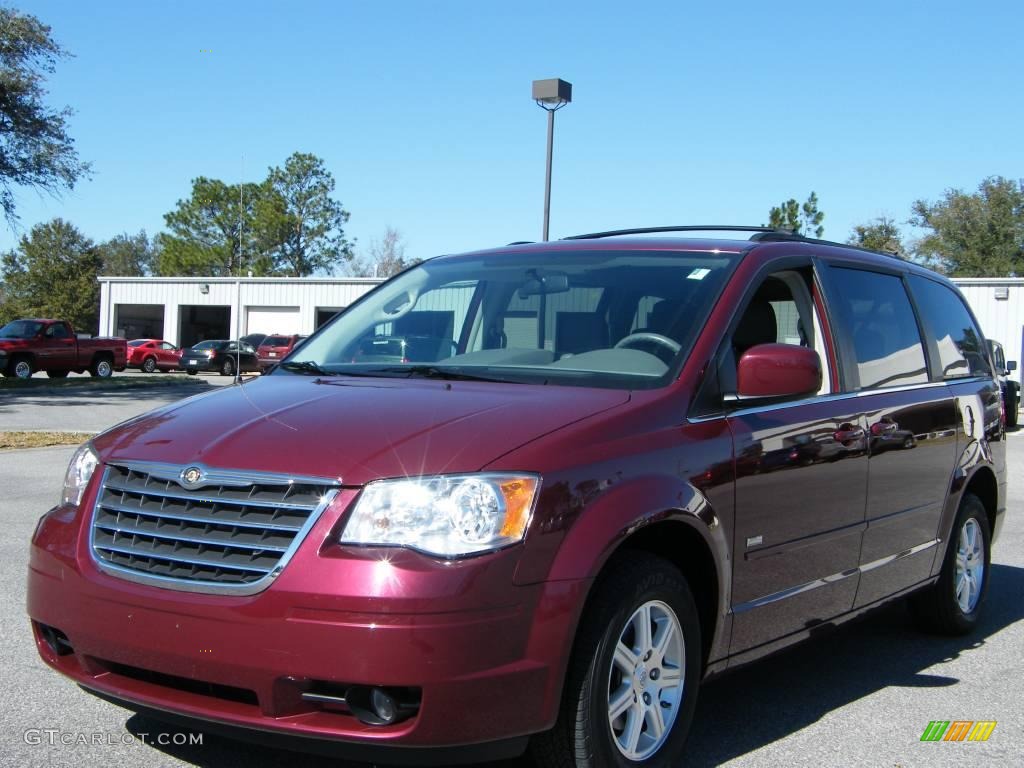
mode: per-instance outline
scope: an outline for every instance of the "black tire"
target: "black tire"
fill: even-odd
[[[702,662],[701,630],[696,607],[685,577],[670,563],[657,556],[638,552],[621,555],[605,569],[581,621],[567,675],[560,711],[554,729],[531,738],[530,755],[536,765],[546,768],[667,768],[681,764],[684,747],[696,705]],[[664,740],[652,754],[641,760],[629,760],[619,749],[609,717],[609,699],[614,667],[615,648],[638,608],[652,601],[667,605],[675,615],[684,640],[683,663],[679,668],[683,689],[675,717]],[[617,685],[629,685],[623,678]],[[644,719],[642,727],[646,733],[648,727]]]
[[[157,369],[156,362],[155,358],[151,357],[147,357],[143,362],[142,366],[142,370],[147,373],[154,373]]]
[[[185,372],[190,376],[194,376],[197,375],[197,371],[195,370],[189,369]]]
[[[93,362],[89,370],[91,376],[99,378],[110,378],[113,374],[113,365],[110,359],[105,356],[98,356]]]
[[[233,376],[235,371],[235,367],[233,359],[227,357],[222,364],[220,370],[220,374],[223,376]]]
[[[977,496],[966,493],[961,501],[948,542],[939,579],[934,585],[912,596],[910,603],[911,611],[918,625],[927,631],[947,635],[963,635],[969,633],[977,624],[981,615],[991,576],[991,536],[986,508]],[[981,585],[976,602],[968,611],[958,602],[957,583],[957,563],[964,533],[969,526],[973,527],[975,534],[981,538],[983,568],[980,577]]]
[[[62,379],[66,378],[69,374],[69,370],[51,370],[47,372],[47,377],[55,379]]]
[[[1005,403],[1006,419],[1006,426],[1009,428],[1015,428],[1018,424],[1020,397],[1020,392],[1013,388],[1008,388],[1006,391]]]

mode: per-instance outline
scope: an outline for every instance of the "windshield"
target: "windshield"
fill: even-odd
[[[17,339],[30,339],[35,337],[41,329],[43,324],[36,321],[22,320],[17,320],[11,322],[0,328],[0,338]]]
[[[644,389],[665,384],[678,369],[703,324],[738,256],[729,253],[637,251],[561,251],[450,257],[426,262],[373,290],[300,347],[276,372],[285,375],[363,375],[489,379],[514,382]]]

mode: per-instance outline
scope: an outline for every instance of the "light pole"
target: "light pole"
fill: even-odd
[[[543,241],[549,241],[550,198],[551,186],[554,125],[554,113],[572,101],[572,86],[569,82],[556,78],[555,79],[535,80],[532,85],[532,97],[539,106],[548,112],[545,188],[543,227]]]

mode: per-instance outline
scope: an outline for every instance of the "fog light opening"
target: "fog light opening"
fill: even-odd
[[[74,654],[74,649],[66,635],[60,630],[38,622],[37,625],[42,638],[51,651],[58,656],[64,656]]]
[[[381,687],[353,686],[347,692],[345,700],[350,710],[362,723],[370,725],[392,725],[415,715],[419,708],[420,700],[418,690],[399,688],[388,689]]]

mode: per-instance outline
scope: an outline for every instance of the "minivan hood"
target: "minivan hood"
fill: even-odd
[[[155,461],[183,464],[197,462],[216,467],[338,478],[347,486],[361,485],[373,479],[438,473],[476,471],[506,453],[552,431],[630,400],[628,391],[571,387],[454,381],[338,378],[323,380],[307,376],[273,375],[178,402],[117,426],[94,441],[103,461]],[[543,469],[523,466],[523,471]]]

